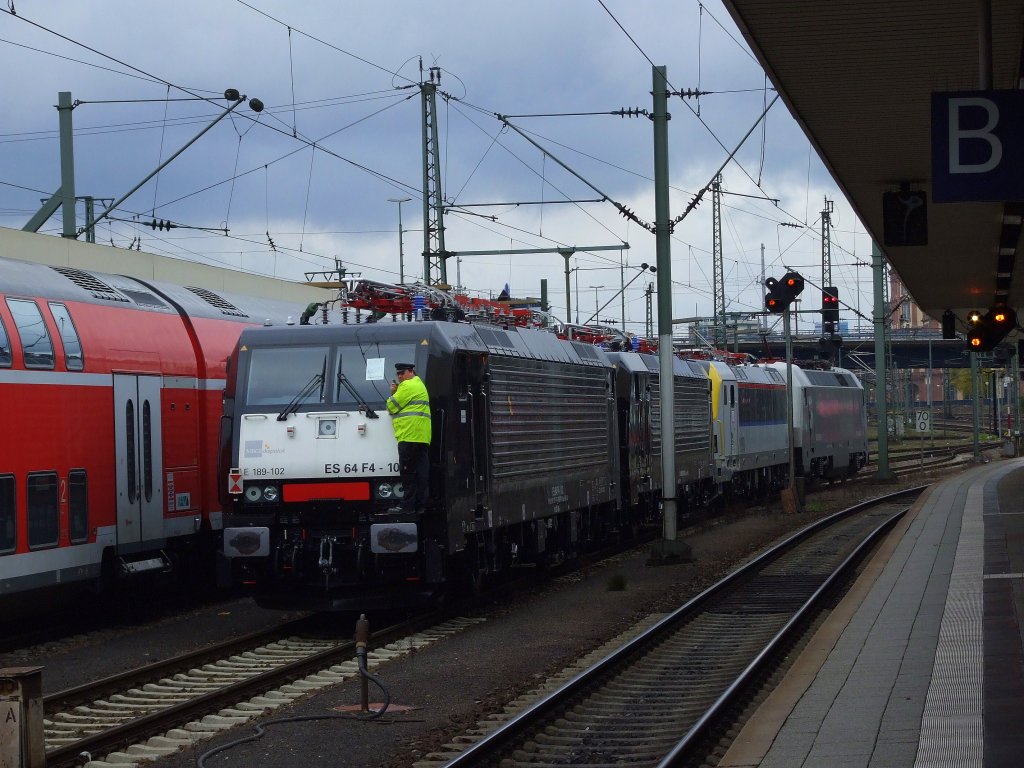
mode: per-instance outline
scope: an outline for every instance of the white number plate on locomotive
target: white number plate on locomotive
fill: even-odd
[[[283,478],[331,478],[348,476],[373,477],[398,475],[398,454],[390,417],[383,413],[376,419],[367,419],[364,414],[348,412],[291,414],[285,422],[277,421],[274,414],[246,414],[242,416],[239,435],[240,444],[238,468],[244,480]]]

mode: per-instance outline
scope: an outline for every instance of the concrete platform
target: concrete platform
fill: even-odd
[[[1024,463],[1021,458],[979,466],[929,488],[889,536],[852,589],[813,638],[785,678],[745,726],[720,764],[720,768],[870,767],[981,766],[1024,766]]]

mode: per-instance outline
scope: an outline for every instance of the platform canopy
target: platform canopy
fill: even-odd
[[[1024,266],[1017,265],[1024,199],[1024,130],[1014,130],[1012,109],[999,99],[1024,97],[1024,92],[998,94],[999,127],[988,127],[992,109],[958,92],[1004,91],[1021,89],[1024,0],[723,0],[784,101],[918,305],[936,320],[948,309],[957,313],[961,332],[968,310],[986,310],[1003,301],[1024,319]],[[883,210],[885,192],[901,194],[887,199],[902,215],[890,223],[889,240],[906,236],[904,216],[917,198],[911,193],[924,192],[927,203],[927,245],[888,245]],[[950,167],[950,119],[956,140],[956,164]],[[933,165],[933,130],[940,150],[940,166]],[[933,118],[933,93],[939,95],[939,126]],[[939,201],[966,195],[984,200]],[[955,99],[957,111],[953,120],[948,99]],[[910,227],[911,240],[921,235]]]

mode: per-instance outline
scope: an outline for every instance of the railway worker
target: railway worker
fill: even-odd
[[[397,381],[391,383],[391,395],[385,404],[392,417],[392,424],[397,441],[401,477],[407,494],[399,507],[405,511],[424,512],[429,492],[429,460],[428,449],[431,439],[431,416],[428,392],[423,382],[416,374],[414,365],[410,363],[395,363]]]

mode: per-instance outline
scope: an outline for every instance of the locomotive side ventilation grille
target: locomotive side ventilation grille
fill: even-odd
[[[551,362],[541,365],[497,355],[490,359],[489,416],[492,475],[496,481],[569,482],[566,471],[608,477],[611,446],[606,379],[592,375],[592,370],[579,365]]]
[[[735,374],[738,380],[747,380],[748,378],[746,371],[739,367],[731,365],[729,365],[730,370]]]
[[[121,289],[121,292],[132,299],[137,305],[141,306],[164,309],[168,308],[166,304],[149,292],[135,290]]]
[[[574,341],[570,343],[583,360],[590,360],[598,362],[602,362],[602,358],[595,346]]]
[[[844,381],[841,381],[837,375],[830,371],[822,371],[806,370],[805,374],[810,382],[815,385],[822,386],[845,386],[848,384]]]
[[[494,348],[512,351],[517,351],[510,338],[507,332],[503,331],[477,326],[476,330],[480,338],[488,348]]]
[[[73,268],[56,266],[51,268],[91,294],[94,298],[111,301],[130,302],[127,298],[113,288],[89,273]]]
[[[709,454],[711,440],[708,428],[711,418],[706,379],[675,376],[673,381],[674,391],[674,418],[676,454],[684,460],[682,466],[689,467],[694,477],[704,476],[702,457]],[[650,421],[652,449],[655,456],[662,455],[660,375],[651,376],[651,406]]]
[[[249,318],[247,314],[219,295],[209,290],[193,286],[185,286],[185,288],[219,310],[223,314],[236,317]]]

